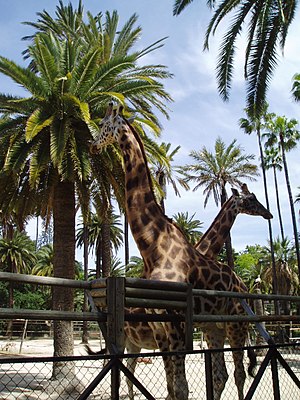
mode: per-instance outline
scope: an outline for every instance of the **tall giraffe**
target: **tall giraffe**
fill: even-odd
[[[265,219],[271,219],[273,216],[257,199],[254,193],[250,193],[246,184],[243,184],[241,194],[236,189],[232,189],[232,195],[223,205],[221,209],[208,229],[200,239],[195,247],[201,254],[214,259],[218,256],[225,242],[238,214],[246,214],[256,216],[261,216]],[[147,322],[125,322],[124,328],[125,336],[125,347],[129,353],[139,353],[142,348],[149,350],[154,350],[158,348],[151,328]],[[137,358],[129,358],[127,366],[133,374],[136,367]],[[130,308],[125,311],[132,314],[137,313],[145,313],[145,309],[141,308]],[[128,378],[127,382],[130,400],[134,398],[132,382]],[[217,323],[215,329],[219,329]]]
[[[174,281],[181,282],[191,282],[195,287],[215,290],[246,291],[246,288],[230,268],[211,259],[204,257],[192,246],[188,242],[183,234],[171,220],[164,215],[155,198],[152,188],[150,175],[143,146],[138,134],[122,115],[122,105],[114,111],[111,103],[101,124],[100,134],[90,148],[94,152],[110,143],[118,142],[123,155],[125,174],[125,190],[127,218],[134,238],[144,261],[144,275],[146,279]],[[185,375],[184,357],[164,358],[167,381],[168,397],[177,400],[184,400],[188,398],[188,387]],[[153,332],[158,348],[162,351],[175,351],[184,349],[184,343],[175,326],[171,323],[149,323]],[[233,299],[223,299],[207,298],[197,300],[196,305],[197,312],[209,314],[236,314],[244,313],[238,302]],[[216,357],[213,366],[213,380],[215,399],[219,400],[227,378],[225,362],[218,366]],[[226,334],[224,329],[217,333],[214,325],[205,323],[201,326],[205,333],[208,345],[212,348],[223,348]],[[241,356],[235,359],[236,368],[235,377],[240,399],[243,399],[243,389],[245,378],[245,372]],[[232,347],[240,347],[244,345],[247,332],[247,325],[235,324],[239,331],[237,336],[231,330]]]

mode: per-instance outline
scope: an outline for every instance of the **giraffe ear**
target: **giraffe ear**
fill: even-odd
[[[239,193],[237,189],[233,188],[231,188],[232,194],[237,197],[239,197]]]
[[[119,104],[117,110],[117,114],[122,116],[123,115],[123,111],[124,107],[122,104]]]
[[[113,102],[110,102],[107,108],[105,116],[106,117],[110,115],[111,115],[113,108]]]
[[[132,116],[128,118],[127,121],[130,125],[131,124],[134,122],[135,118],[136,117]]]
[[[250,194],[250,193],[246,184],[245,183],[241,185],[242,193],[245,194]]]

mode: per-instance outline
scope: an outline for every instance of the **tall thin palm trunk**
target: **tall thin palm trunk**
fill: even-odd
[[[84,224],[83,231],[83,250],[84,270],[84,280],[87,281],[88,279],[88,244],[89,246],[88,239],[88,227],[85,222]],[[82,336],[82,341],[83,345],[88,343],[89,335],[88,328],[89,324],[88,321],[83,321]],[[86,312],[88,311],[88,300],[86,292],[84,292],[84,296],[83,311]]]
[[[96,257],[96,279],[97,279],[101,278],[102,274],[102,234],[97,238],[95,251]]]
[[[126,213],[125,211],[124,218],[124,242],[125,260],[125,265],[128,265],[129,263],[129,258],[130,260],[129,253],[129,227]]]
[[[274,251],[273,238],[271,220],[268,220],[269,236],[270,247],[271,253],[272,271],[273,279],[273,292],[278,295],[278,287],[276,269],[276,265]],[[258,126],[257,131],[257,135],[260,154],[260,157],[263,177],[264,189],[267,209],[270,209],[269,203],[269,199],[267,185],[266,172],[264,158],[262,145],[261,138],[260,128]],[[278,307],[278,303],[276,301],[275,305],[277,309]],[[278,312],[279,312],[278,308],[277,311]]]
[[[287,188],[291,211],[293,229],[297,260],[298,270],[299,278],[300,276],[300,259],[299,244],[299,240],[298,236],[296,219],[293,199],[290,182],[287,163],[285,151],[284,140],[282,132],[280,134],[280,142],[282,153],[282,157]]]
[[[276,197],[277,209],[279,221],[281,236],[282,242],[284,239],[284,234],[283,223],[282,219],[280,203],[278,186],[276,170],[276,168],[273,164],[273,170],[275,189]]]
[[[234,269],[234,262],[233,255],[232,242],[230,232],[229,232],[225,242],[225,246],[226,252],[227,262],[231,269]],[[224,185],[221,190],[221,208],[223,205],[227,200],[227,195],[226,190]]]
[[[106,277],[110,276],[111,262],[111,252],[110,231],[110,219],[108,215],[106,214],[107,215],[103,218],[102,227],[101,232],[102,230],[102,277]]]

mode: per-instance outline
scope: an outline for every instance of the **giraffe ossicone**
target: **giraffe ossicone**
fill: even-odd
[[[183,234],[171,220],[164,215],[154,196],[149,170],[142,142],[135,130],[122,115],[122,107],[114,109],[110,105],[102,122],[99,136],[92,145],[92,150],[97,149],[117,141],[123,154],[125,178],[126,212],[131,231],[144,261],[145,269],[143,274],[146,279],[191,282],[195,288],[200,288],[243,292],[247,291],[246,287],[233,271],[227,266],[219,263],[209,257],[201,255],[187,240]],[[247,335],[248,323],[225,324],[225,329],[218,329],[214,323],[201,325],[209,348],[224,348],[225,337],[229,338],[231,347],[240,348],[244,346]],[[168,394],[168,398],[174,400],[186,400],[188,396],[188,386],[185,374],[184,357],[179,356],[174,358],[164,357]],[[170,350],[175,351],[184,349],[184,343],[175,326],[171,323],[149,323],[157,346],[162,351]],[[235,299],[202,299],[196,301],[196,311],[208,314],[244,314],[243,309]],[[213,383],[215,400],[219,400],[228,377],[223,353],[216,353],[213,357]],[[235,366],[235,380],[238,391],[239,400],[243,400],[243,390],[245,379],[245,373],[243,363],[243,351],[238,351],[233,354]],[[155,310],[147,310],[147,312],[158,312]]]

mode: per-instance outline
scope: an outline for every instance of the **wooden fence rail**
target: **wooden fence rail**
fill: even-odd
[[[300,322],[300,315],[266,315],[260,316],[197,315],[193,314],[193,301],[195,297],[204,296],[213,296],[246,299],[261,299],[271,301],[278,301],[282,300],[295,302],[300,302],[300,296],[271,295],[192,289],[191,284],[162,281],[156,281],[134,278],[115,278],[99,279],[91,281],[82,281],[51,277],[42,277],[30,275],[0,272],[0,280],[41,285],[56,286],[86,290],[89,294],[89,298],[95,303],[91,312],[72,312],[49,310],[35,310],[0,308],[0,319],[15,319],[19,318],[37,320],[41,319],[54,320],[95,321],[116,325],[112,328],[122,333],[122,326],[125,321],[185,321],[190,339],[193,331],[193,322],[219,322],[234,321],[263,322]],[[126,313],[125,307],[157,308],[175,311],[184,311],[183,313],[153,314],[136,313],[132,314]],[[191,344],[191,339],[186,341]]]

